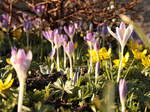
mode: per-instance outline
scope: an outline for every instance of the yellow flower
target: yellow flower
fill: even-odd
[[[139,44],[137,40],[132,40],[128,43],[128,47],[134,50],[136,49],[141,50],[143,49],[143,45],[141,44]]]
[[[132,50],[133,55],[134,53],[134,58],[136,59],[140,59],[144,58],[147,53],[147,49],[143,50],[143,52],[141,52],[136,49],[134,50]]]
[[[97,51],[93,49],[94,50],[88,50],[89,54],[87,55],[90,56],[91,54],[92,58],[92,62],[94,63],[100,60],[106,60],[110,58],[111,56],[111,48],[109,48],[107,52],[106,48],[101,48],[101,49]]]
[[[11,87],[13,83],[14,79],[12,79],[12,74],[9,74],[5,80],[4,83],[0,78],[0,93],[5,90]]]
[[[80,37],[84,37],[84,34],[82,33],[80,33]]]
[[[7,64],[11,64],[10,58],[6,58],[6,60]]]
[[[78,45],[77,41],[74,45],[75,50],[78,46]]]
[[[11,32],[13,37],[18,38],[20,38],[22,35],[22,29],[20,28],[16,29],[13,29]]]
[[[105,60],[110,58],[111,56],[111,48],[109,48],[107,52],[106,48],[101,48],[98,52],[98,53],[100,60]]]
[[[98,61],[99,61],[99,57],[97,55],[97,51],[95,50],[88,50],[89,54],[87,55],[90,56],[91,54],[92,58],[92,62],[94,63]]]
[[[123,58],[122,63],[122,67],[125,67],[127,62],[128,62],[129,56],[129,52],[127,52]],[[115,67],[119,67],[120,61],[119,59],[114,59],[113,62]]]
[[[150,67],[150,55],[147,56],[142,59],[142,64],[146,67]]]

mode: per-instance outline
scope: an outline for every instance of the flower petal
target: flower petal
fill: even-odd
[[[6,85],[10,82],[12,78],[12,74],[10,73],[7,77],[4,82],[4,85]]]
[[[31,61],[33,56],[31,50],[29,50],[26,57],[27,60]]]
[[[117,35],[113,32],[112,31],[109,27],[107,27],[108,31],[112,36],[118,40],[118,39]]]
[[[124,46],[126,44],[128,40],[132,33],[133,29],[133,28],[130,24],[125,31],[123,39]]]

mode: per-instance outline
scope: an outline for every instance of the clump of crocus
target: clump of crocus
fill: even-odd
[[[23,99],[23,95],[25,83],[27,76],[27,72],[30,66],[32,58],[32,52],[30,51],[29,50],[26,54],[24,50],[25,49],[19,49],[17,50],[16,48],[12,48],[11,54],[11,58],[10,61],[11,59],[11,64],[12,64],[17,74],[17,76],[19,80],[19,92],[18,107],[18,112],[21,112],[22,110]]]
[[[9,89],[12,85],[14,81],[13,77],[12,79],[12,74],[10,73],[7,77],[4,82],[0,79],[0,93],[1,93],[6,90]]]
[[[70,64],[70,79],[73,79],[73,71],[72,62],[72,58],[74,51],[74,43],[71,41],[70,41],[65,45],[64,46],[64,50],[68,56]]]
[[[130,24],[126,29],[126,27],[125,23],[121,22],[119,27],[116,27],[116,35],[115,33],[111,31],[111,30],[108,26],[108,31],[115,39],[116,37],[116,40],[120,43],[121,47],[121,48],[120,63],[118,71],[117,82],[119,82],[121,70],[122,70],[122,62],[124,50],[124,48],[129,38],[130,37],[133,30],[133,28]]]
[[[127,93],[127,87],[125,79],[120,79],[119,84],[119,93],[121,105],[121,111],[124,112],[125,112],[126,107],[125,106],[126,99]]]

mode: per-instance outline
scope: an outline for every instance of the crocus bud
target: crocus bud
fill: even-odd
[[[79,71],[75,72],[73,79],[73,85],[74,85],[78,82],[79,76]]]
[[[127,87],[125,79],[120,79],[119,86],[119,92],[120,100],[122,107],[122,112],[125,112],[125,104],[127,93]]]
[[[71,42],[67,42],[69,43],[65,45],[64,48],[65,52],[69,55],[72,55],[74,51],[74,43],[70,41]]]
[[[27,52],[27,55],[23,49],[21,49],[17,50],[16,48],[12,48],[11,53],[11,59],[10,60],[14,68],[17,73],[17,75],[20,81],[22,78],[26,78],[26,75],[31,63],[32,57],[32,52],[30,51]]]
[[[102,35],[106,35],[108,33],[107,26],[108,25],[104,24],[102,26],[101,33]]]
[[[68,27],[64,26],[64,30],[68,36],[72,39],[75,33],[75,29],[74,25],[69,25]]]

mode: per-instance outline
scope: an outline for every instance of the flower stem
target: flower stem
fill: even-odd
[[[111,77],[108,71],[107,62],[106,60],[105,67],[106,73],[109,80],[111,79]]]
[[[92,56],[90,52],[90,66],[88,70],[88,73],[91,73],[92,71]],[[91,43],[89,44],[90,50],[91,51],[92,51],[92,47]]]
[[[57,70],[60,71],[60,67],[59,58],[59,48],[57,48]]]
[[[25,79],[21,80],[23,81],[19,81],[19,92],[18,105],[18,111],[16,112],[22,112],[23,98],[24,89],[25,83]]]
[[[68,55],[70,64],[70,78],[72,81],[73,77],[73,72],[72,61],[71,56]]]
[[[97,84],[98,78],[98,71],[96,67],[95,72],[95,84]],[[96,66],[96,65],[95,64],[95,66]]]
[[[121,112],[125,112],[125,105],[122,105],[121,110]]]
[[[8,38],[8,42],[11,48],[13,46],[8,32],[7,31],[6,37]]]
[[[27,44],[27,48],[29,48],[29,34],[30,33],[26,32]]]
[[[64,51],[64,70],[66,67],[66,53]]]
[[[123,56],[123,54],[124,48],[121,48],[121,49],[120,62],[118,72],[117,78],[117,82],[119,82],[121,72],[122,68]]]
[[[40,53],[41,60],[43,57],[43,40],[42,42],[43,38],[42,34],[40,35],[41,37],[41,55]]]

